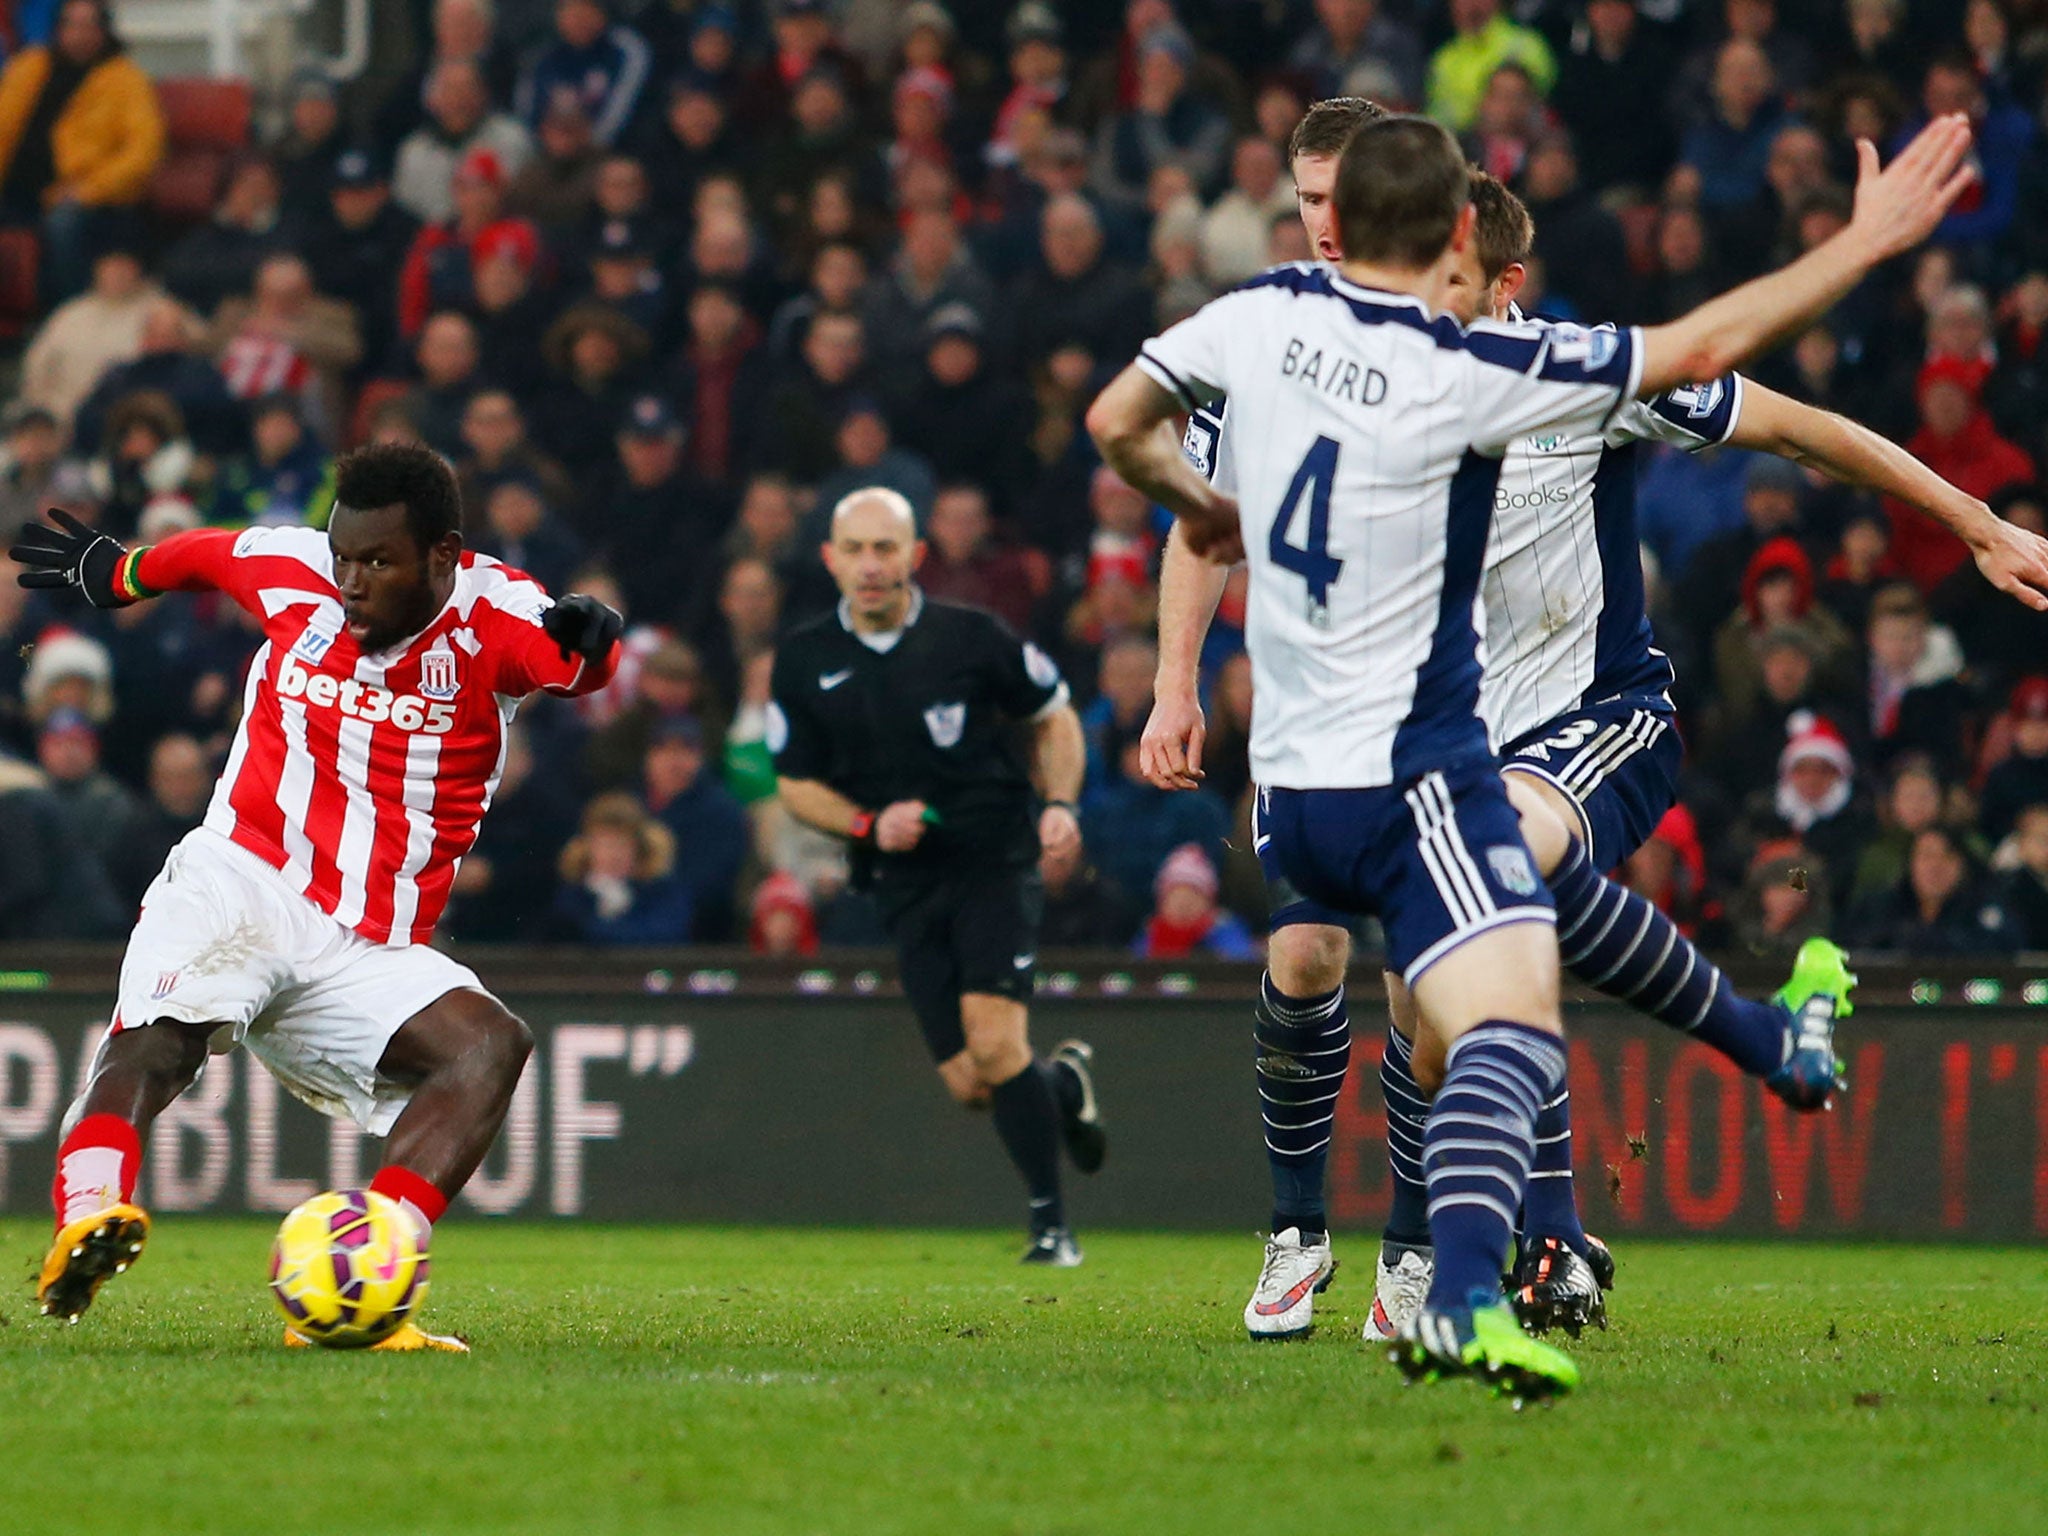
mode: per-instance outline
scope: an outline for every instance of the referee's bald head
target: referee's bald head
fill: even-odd
[[[914,539],[916,535],[916,517],[910,502],[900,492],[885,486],[870,486],[856,489],[840,499],[834,506],[831,515],[831,534],[836,539],[850,518],[872,509],[868,516],[884,516],[896,522],[907,539]]]

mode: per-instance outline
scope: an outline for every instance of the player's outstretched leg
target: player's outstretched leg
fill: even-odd
[[[473,1174],[502,1126],[533,1043],[529,1029],[489,993],[458,987],[412,1017],[391,1037],[378,1064],[379,1075],[411,1087],[410,1098],[388,1135],[384,1162],[369,1187],[396,1200],[417,1225],[420,1253],[429,1254],[433,1226]],[[469,1347],[458,1338],[428,1334],[410,1322],[376,1348],[388,1351],[438,1350],[466,1353]],[[286,1328],[287,1344],[305,1343]]]
[[[1791,982],[1769,1001],[1744,998],[1653,903],[1597,873],[1583,845],[1571,838],[1562,859],[1547,877],[1558,908],[1560,958],[1566,971],[1590,987],[1635,1006],[1656,1019],[1715,1048],[1798,1110],[1820,1110],[1842,1083],[1841,1065],[1834,1051],[1834,1024],[1851,1013],[1854,979],[1842,950],[1822,939],[1803,945]]]
[[[1335,1265],[1329,1239],[1325,1189],[1327,1163],[1336,1103],[1342,1092],[1352,1046],[1339,960],[1334,987],[1301,997],[1282,992],[1270,970],[1263,977],[1254,1016],[1255,1064],[1265,1142],[1274,1193],[1271,1233],[1257,1284],[1243,1314],[1247,1331],[1255,1341],[1302,1337],[1313,1328],[1313,1297],[1328,1287]],[[1335,930],[1340,947],[1349,948],[1341,930]]]
[[[1552,1033],[1519,1023],[1494,1019],[1467,1032],[1450,1047],[1444,1080],[1431,1108],[1424,1153],[1437,1266],[1427,1302],[1390,1347],[1390,1357],[1411,1381],[1474,1373],[1517,1404],[1570,1391],[1580,1380],[1570,1357],[1523,1332],[1500,1293],[1500,1281],[1531,1161],[1537,1112],[1564,1080],[1565,1056],[1562,1040]]]
[[[142,1137],[151,1121],[195,1080],[206,1059],[208,1037],[216,1025],[167,1022],[117,1031],[103,1044],[85,1093],[73,1110],[58,1154],[52,1193],[57,1228],[38,1280],[37,1297],[41,1313],[76,1323],[106,1280],[125,1271],[139,1258],[150,1231],[149,1217],[133,1199],[141,1159]]]
[[[1423,1169],[1423,1147],[1430,1099],[1413,1072],[1414,1007],[1398,977],[1386,977],[1391,1017],[1379,1071],[1388,1124],[1387,1142],[1392,1198],[1376,1267],[1375,1299],[1362,1332],[1366,1342],[1390,1342],[1423,1305],[1433,1277],[1433,1262],[1427,1212],[1428,1195]]]

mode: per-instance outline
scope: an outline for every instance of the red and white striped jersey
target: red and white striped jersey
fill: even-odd
[[[250,665],[240,727],[204,823],[273,866],[308,899],[369,940],[396,945],[426,942],[443,911],[458,863],[472,847],[503,770],[508,728],[520,699],[539,689],[575,695],[604,685],[615,663],[617,647],[601,666],[563,657],[538,622],[552,600],[530,576],[484,556],[463,553],[450,600],[424,631],[386,652],[364,653],[347,633],[326,534],[303,527],[257,527],[245,531],[195,530],[173,535],[147,550],[135,575],[151,590],[222,590],[261,622],[266,638]]]

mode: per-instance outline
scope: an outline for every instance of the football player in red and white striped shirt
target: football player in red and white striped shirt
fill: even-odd
[[[473,845],[504,764],[508,728],[520,699],[539,690],[574,695],[604,686],[617,662],[620,616],[588,596],[554,601],[525,574],[463,549],[457,484],[446,463],[423,448],[380,444],[343,458],[328,532],[292,527],[187,531],[133,552],[61,512],[22,535],[23,586],[74,587],[95,606],[116,608],[175,590],[221,590],[261,622],[265,638],[250,666],[241,725],[203,825],[175,847],[148,893],[122,965],[116,1011],[83,1095],[68,1114],[53,1192],[58,1230],[38,1287],[43,1312],[76,1320],[103,1281],[139,1254],[149,1219],[133,1199],[143,1136],[153,1118],[196,1080],[208,1056],[242,1042],[307,1103],[388,1137],[385,1162],[370,1186],[405,1204],[425,1236],[495,1138],[531,1047],[530,1033],[465,967],[427,946],[461,858]],[[383,1348],[437,1343],[410,1324]]]

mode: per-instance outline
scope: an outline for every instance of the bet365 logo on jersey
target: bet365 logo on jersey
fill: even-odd
[[[289,651],[281,660],[276,686],[280,699],[303,699],[309,707],[337,710],[344,715],[373,725],[389,723],[401,730],[439,735],[452,731],[456,722],[456,706],[452,703],[431,703],[413,694],[396,694],[380,686],[310,671]]]

